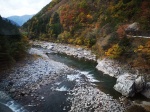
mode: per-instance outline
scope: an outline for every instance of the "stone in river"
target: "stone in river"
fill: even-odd
[[[117,80],[117,83],[115,84],[114,89],[119,92],[123,95],[128,97],[132,97],[136,94],[134,93],[141,92],[145,86],[145,81],[143,77],[143,76],[138,77],[137,75],[129,74],[123,74],[125,75],[121,75]]]

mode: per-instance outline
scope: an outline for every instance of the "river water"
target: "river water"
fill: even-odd
[[[64,63],[68,66],[79,70],[86,74],[87,72],[87,76],[88,74],[90,78],[91,76],[91,80],[98,80],[96,81],[91,82],[95,84],[96,84],[99,89],[107,94],[109,94],[115,98],[117,98],[121,96],[121,94],[114,90],[113,87],[115,85],[116,81],[116,79],[107,75],[104,74],[100,71],[99,71],[95,68],[97,64],[98,63],[90,61],[86,61],[82,59],[80,59],[80,60],[70,56],[68,56],[64,54],[60,54],[52,53],[53,54],[48,54],[49,57],[54,60],[59,62]]]
[[[16,97],[15,98],[13,92],[12,94],[8,92],[3,92],[6,90],[1,89],[0,96],[6,96],[0,98],[0,112],[12,112],[46,112],[69,112],[67,111],[74,112],[91,112],[98,111],[96,112],[105,111],[111,111],[111,107],[113,112],[113,108],[119,112],[123,111],[123,108],[117,101],[121,94],[117,92],[113,89],[113,87],[116,81],[116,79],[102,73],[95,68],[96,64],[95,62],[87,61],[80,59],[76,59],[70,56],[67,56],[63,54],[53,53],[55,52],[51,52],[46,55],[48,56],[50,60],[61,63],[73,69],[73,72],[72,70],[68,72],[67,68],[64,75],[59,75],[59,76],[55,81],[47,83],[38,89],[37,89],[30,95],[17,98]],[[96,107],[100,105],[104,106],[102,107]],[[89,105],[91,106],[85,106],[85,104]],[[101,100],[105,100],[102,103]],[[100,104],[96,102],[101,102]],[[90,99],[90,95],[92,96]],[[112,105],[108,104],[111,103]]]

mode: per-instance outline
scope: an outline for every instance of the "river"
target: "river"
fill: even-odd
[[[59,54],[51,53],[53,54],[48,54],[49,57],[54,60],[59,62],[64,63],[68,66],[76,69],[81,71],[81,72],[86,74],[89,79],[91,76],[91,82],[95,84],[96,84],[96,85],[99,89],[107,94],[111,94],[114,98],[119,98],[117,97],[122,96],[120,94],[113,89],[113,85],[116,83],[116,79],[107,75],[105,75],[101,72],[99,71],[95,68],[97,64],[96,62],[88,61],[83,60],[85,59],[80,59],[80,60],[70,56],[68,56],[64,54]],[[95,78],[95,82],[94,80]]]
[[[112,112],[117,111],[119,112],[124,111],[125,108],[123,104],[119,102],[119,97],[121,97],[121,94],[117,92],[113,89],[116,79],[102,73],[95,68],[96,63],[91,61],[86,61],[82,59],[77,59],[73,57],[62,54],[56,53],[50,50],[47,54],[43,54],[46,50],[41,48],[31,49],[35,52],[39,52],[43,55],[39,56],[31,56],[31,58],[27,59],[12,69],[2,74],[9,75],[0,81],[0,87],[0,103],[0,110],[8,112],[38,112],[97,112],[105,112],[103,111]]]

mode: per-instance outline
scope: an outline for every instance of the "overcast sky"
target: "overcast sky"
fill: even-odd
[[[41,10],[44,6],[48,4],[51,0],[0,0],[0,15],[3,17],[7,17],[15,15],[19,15],[18,16],[29,14],[27,15],[35,14]]]

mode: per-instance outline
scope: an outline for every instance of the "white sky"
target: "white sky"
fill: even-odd
[[[30,15],[35,14],[40,11],[43,7],[49,3],[50,3],[51,0],[0,0],[0,15],[3,17],[7,17],[16,15],[18,16],[27,15],[25,14]]]

